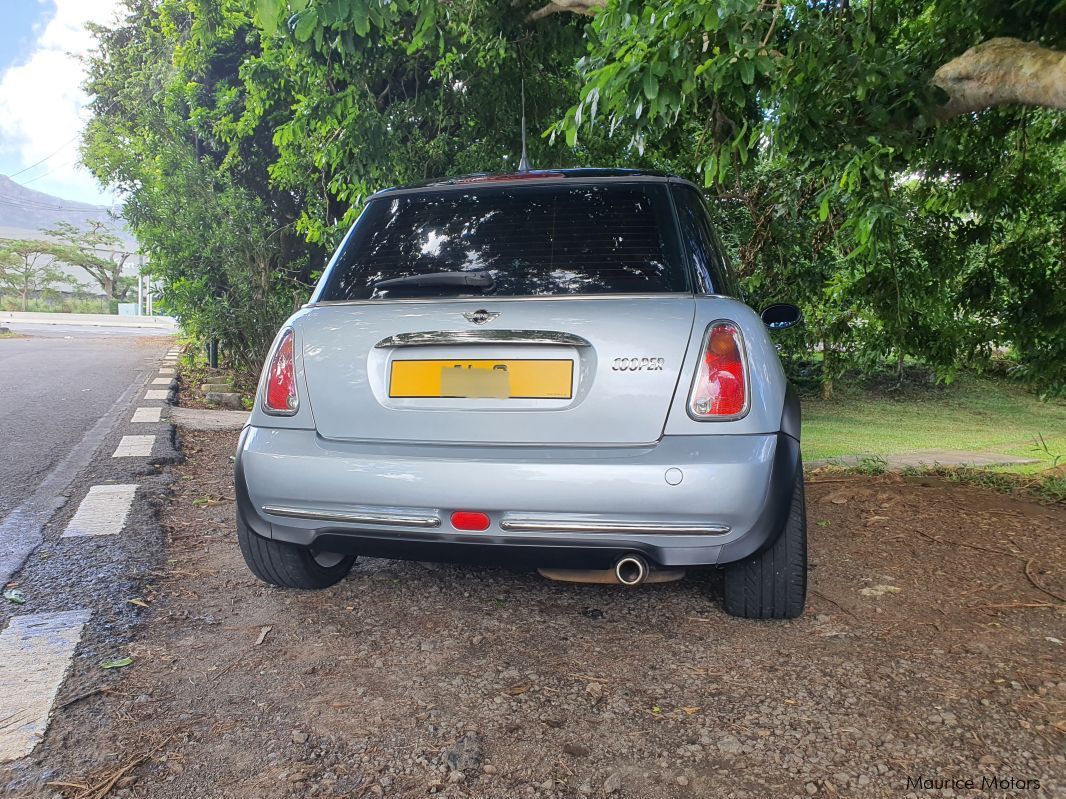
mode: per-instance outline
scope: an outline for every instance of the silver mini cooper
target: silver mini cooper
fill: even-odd
[[[767,331],[800,321],[794,305],[773,305],[759,316],[743,303],[699,191],[684,179],[635,171],[581,169],[470,177],[382,191],[372,197],[334,255],[310,299],[280,330],[264,369],[253,412],[241,435],[236,460],[237,532],[249,569],[266,583],[295,588],[324,588],[344,578],[358,556],[493,563],[542,569],[548,576],[632,585],[680,576],[688,565],[723,567],[725,611],[749,618],[791,618],[803,613],[807,569],[799,407]]]

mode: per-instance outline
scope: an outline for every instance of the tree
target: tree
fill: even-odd
[[[219,339],[240,369],[258,369],[279,322],[305,299],[331,248],[372,191],[387,185],[450,173],[506,168],[518,158],[523,73],[529,114],[543,126],[563,112],[576,83],[571,68],[581,46],[579,29],[527,41],[521,13],[499,4],[467,1],[448,5],[373,4],[367,20],[358,19],[326,43],[321,37],[304,37],[305,24],[263,37],[242,0],[128,0],[126,20],[112,29],[96,28],[99,50],[89,63],[93,116],[84,139],[83,159],[97,177],[127,195],[124,215],[150,259],[152,273],[164,281],[167,307],[198,335]],[[564,143],[533,142],[533,158],[576,160]],[[479,14],[488,14],[489,25],[478,24]]]
[[[809,327],[788,337],[794,355],[821,351],[824,390],[847,368],[918,356],[948,380],[961,363],[978,364],[998,348],[1012,348],[1021,371],[1055,390],[1066,387],[1062,374],[1063,236],[1064,133],[1057,90],[1066,36],[1066,5],[1033,0],[917,4],[900,0],[818,0],[802,4],[753,0],[513,0],[452,0],[127,0],[129,16],[115,29],[99,30],[100,52],[91,64],[94,117],[85,142],[85,159],[98,177],[128,193],[127,215],[184,318],[250,354],[270,336],[251,336],[243,305],[272,310],[258,319],[264,328],[305,296],[326,255],[375,189],[404,182],[477,171],[509,171],[516,161],[523,84],[534,136],[530,150],[534,164],[636,166],[664,169],[702,182],[734,251],[753,304],[787,298],[803,304]],[[255,246],[214,229],[228,217],[258,237]]]
[[[54,267],[53,260],[61,254],[62,248],[51,242],[31,240],[0,239],[0,290],[12,291],[19,296],[22,311],[28,310],[29,299],[33,295],[46,290],[64,278],[62,273]]]
[[[610,0],[606,2],[548,4],[533,15],[540,27],[571,15],[555,11],[592,13],[587,52],[577,65],[583,83],[578,101],[551,131],[578,147],[581,138],[605,127],[638,151],[663,146],[688,154],[691,169],[718,199],[737,197],[754,217],[756,236],[747,242],[746,261],[762,274],[782,255],[779,238],[808,218],[817,222],[808,239],[816,246],[829,235],[829,250],[840,254],[818,289],[801,298],[811,319],[834,306],[828,318],[843,318],[847,297],[859,300],[850,324],[864,331],[858,352],[840,342],[822,341],[824,351],[860,364],[875,355],[917,355],[938,364],[947,377],[958,363],[997,346],[1014,345],[1026,372],[1054,390],[1063,390],[1060,350],[1048,343],[1066,338],[1060,312],[1063,290],[1056,268],[1034,268],[1063,262],[1062,203],[1064,130],[1062,109],[1066,5],[1034,1],[917,4],[903,1],[786,3],[755,0]],[[1026,238],[1031,249],[1026,266],[1006,262],[1007,250],[994,244],[1017,219],[1041,220],[1035,227],[1051,232],[1042,241]],[[992,284],[1013,279],[1010,303],[1025,312],[994,316],[962,282]],[[769,225],[757,202],[769,190],[785,224]],[[1020,154],[1037,173],[1021,177],[1014,168]],[[985,236],[983,251],[975,247],[974,235]],[[804,270],[811,259],[801,257],[796,268]],[[1019,182],[1030,184],[1026,192],[1013,191]]]
[[[354,219],[368,194],[387,186],[470,172],[514,170],[518,164],[523,93],[533,134],[564,113],[577,86],[573,65],[583,50],[581,28],[577,23],[534,33],[525,22],[525,13],[507,3],[467,0],[445,3],[410,0],[394,2],[285,2],[268,0],[258,4],[257,18],[263,27],[262,54],[242,70],[248,99],[219,120],[226,130],[236,131],[266,112],[278,120],[273,139],[278,153],[270,174],[277,185],[297,190],[309,200],[297,228],[313,241],[332,244]],[[579,165],[584,158],[561,142],[551,142],[534,135],[529,148],[533,164],[560,166]],[[619,146],[608,142],[604,160],[622,162],[630,160]]]
[[[1042,46],[1037,43],[1002,35],[977,44],[937,68],[929,84],[943,91],[946,97],[934,111],[941,120],[1002,105],[1026,105],[1066,110],[1066,54]],[[531,23],[553,14],[566,12],[590,16],[610,5],[609,0],[552,0],[547,4],[530,12],[527,18]],[[739,4],[736,8],[749,14],[760,9],[772,12],[771,25],[776,25],[781,15],[794,19],[798,11],[806,10],[796,3]],[[820,4],[819,12],[836,5],[842,14],[850,11],[850,2],[844,0],[840,3]],[[718,14],[731,13],[728,4],[719,4]],[[615,7],[627,7],[628,3],[615,3]],[[774,32],[771,27],[766,39]],[[715,28],[708,19],[708,27]]]
[[[135,254],[121,248],[122,241],[106,223],[98,220],[88,220],[86,230],[66,222],[59,222],[54,228],[41,230],[43,234],[67,245],[60,260],[67,264],[81,268],[100,285],[107,299],[123,299],[129,290],[129,281],[122,281],[122,272],[126,262]]]
[[[123,213],[150,261],[148,272],[164,282],[163,304],[194,337],[218,339],[230,364],[247,373],[258,369],[278,325],[309,290],[313,252],[318,263],[323,252],[293,233],[294,222],[305,202],[298,192],[272,187],[269,170],[276,156],[272,139],[276,118],[264,112],[257,121],[243,123],[231,148],[216,117],[244,101],[239,66],[258,57],[259,41],[242,1],[128,0],[126,20],[114,28],[95,28],[99,51],[90,61],[89,80],[94,115],[83,141],[83,160],[102,181],[121,190],[128,197]]]

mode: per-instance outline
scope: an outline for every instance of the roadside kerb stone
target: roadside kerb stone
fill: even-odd
[[[931,450],[917,452],[883,456],[869,455],[858,455],[816,460],[804,462],[807,469],[825,466],[855,467],[861,465],[864,460],[883,460],[888,471],[900,471],[910,468],[926,468],[938,466],[955,467],[978,467],[1002,465],[1021,465],[1037,463],[1037,459],[995,453],[946,450]]]
[[[241,394],[232,392],[215,392],[205,392],[205,401],[216,404],[224,408],[232,410],[242,410]]]
[[[170,420],[180,429],[203,430],[226,430],[239,431],[247,422],[249,415],[248,411],[190,408],[177,406],[171,409]]]
[[[211,392],[216,393],[234,393],[235,389],[231,382],[228,381],[210,382],[211,381],[201,384],[201,391],[205,393]]]

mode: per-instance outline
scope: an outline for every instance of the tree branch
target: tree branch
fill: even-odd
[[[940,67],[930,82],[948,94],[948,100],[934,111],[941,120],[1002,105],[1024,105],[1066,110],[1066,54],[1045,48],[1035,43],[1005,37],[994,38],[975,46]]]

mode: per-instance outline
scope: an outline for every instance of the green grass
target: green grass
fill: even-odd
[[[1003,380],[965,375],[949,386],[904,387],[897,392],[854,388],[830,401],[806,397],[803,402],[803,449],[807,461],[851,455],[876,457],[935,449],[991,452],[1039,459],[1039,463],[1003,468],[1008,471],[1031,473],[1066,463],[1066,401],[1042,401],[1023,386]]]
[[[66,297],[54,300],[31,299],[28,303],[26,311],[36,313],[80,313],[109,314],[117,312],[116,304],[101,298],[85,298]],[[19,298],[0,296],[0,311],[23,311]]]

